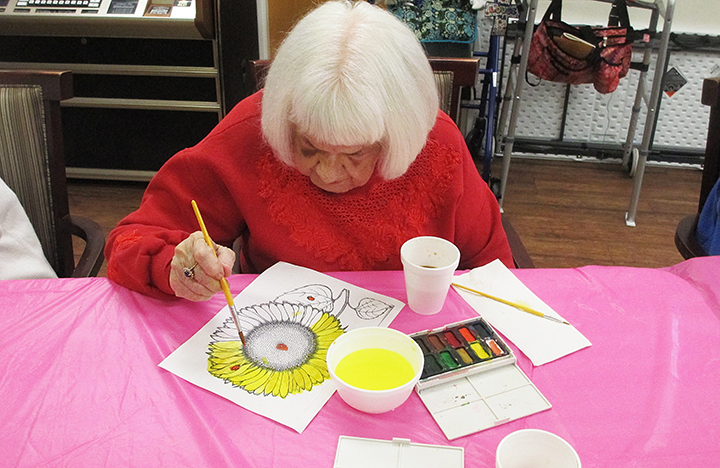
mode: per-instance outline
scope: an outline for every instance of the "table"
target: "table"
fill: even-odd
[[[158,367],[158,363],[199,329],[224,306],[222,293],[205,303],[148,298],[115,285],[104,278],[0,282],[1,313],[0,318],[0,457],[4,466],[101,467],[105,466],[280,467],[332,467],[339,435],[386,439],[399,437],[422,443],[464,446],[466,467],[493,467],[495,447],[506,434],[525,427],[549,430],[568,440],[577,450],[585,467],[628,467],[715,466],[720,458],[720,403],[717,397],[720,378],[720,257],[695,258],[665,269],[588,266],[576,269],[516,270],[516,275],[533,291],[591,340],[593,346],[536,368],[516,349],[519,365],[553,405],[553,409],[450,442],[446,440],[416,394],[394,412],[372,416],[353,410],[335,394],[302,434],[250,412],[214,394],[193,385]],[[451,290],[444,310],[436,316],[420,316],[405,308],[391,326],[408,333],[472,317],[474,312]],[[343,280],[405,301],[402,272],[333,273]],[[228,279],[235,295],[255,276],[239,274]]]

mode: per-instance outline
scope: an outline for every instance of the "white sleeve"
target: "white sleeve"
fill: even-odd
[[[27,279],[56,278],[57,276],[43,253],[41,245],[31,224],[15,193],[0,179],[0,280],[13,279]]]

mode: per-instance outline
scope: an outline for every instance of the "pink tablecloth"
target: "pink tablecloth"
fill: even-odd
[[[0,459],[3,466],[100,467],[104,466],[281,467],[332,467],[339,435],[387,439],[402,437],[420,443],[465,446],[466,467],[493,467],[495,448],[504,435],[522,428],[541,428],[558,434],[575,446],[585,467],[623,467],[718,466],[720,458],[720,282],[720,258],[702,258],[659,270],[593,266],[566,270],[522,270],[515,273],[534,292],[578,328],[594,346],[535,369],[518,351],[519,364],[553,405],[553,409],[448,443],[416,394],[394,412],[371,416],[352,410],[335,394],[302,434],[253,413],[158,368],[157,364],[200,328],[224,305],[222,294],[205,303],[154,300],[128,291],[102,278],[0,282],[0,399]],[[442,314],[424,318],[405,308],[391,326],[405,332],[441,326],[474,314],[453,291]],[[336,273],[338,278],[405,301],[401,272]],[[229,279],[235,294],[254,278],[240,275]]]

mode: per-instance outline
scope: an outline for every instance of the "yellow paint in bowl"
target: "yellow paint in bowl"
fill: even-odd
[[[351,352],[340,360],[335,369],[335,375],[348,384],[358,388],[369,390],[387,390],[396,388],[407,383],[414,377],[415,373],[412,366],[408,360],[396,352],[380,348],[368,348]]]

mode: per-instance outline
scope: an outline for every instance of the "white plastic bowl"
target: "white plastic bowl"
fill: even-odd
[[[525,429],[510,433],[499,443],[496,453],[496,468],[581,468],[581,462],[579,456],[571,445],[559,436],[543,430],[533,429]]]
[[[406,401],[420,377],[424,364],[424,358],[422,352],[417,343],[408,336],[396,330],[380,327],[365,327],[353,330],[338,337],[330,346],[327,353],[327,363],[329,372],[342,399],[350,406],[360,411],[376,414],[387,412],[396,408]],[[369,390],[356,387],[345,382],[336,376],[335,370],[339,362],[347,355],[358,350],[372,348],[379,348],[396,352],[408,360],[414,371],[414,376],[410,381],[398,387],[387,390]]]

